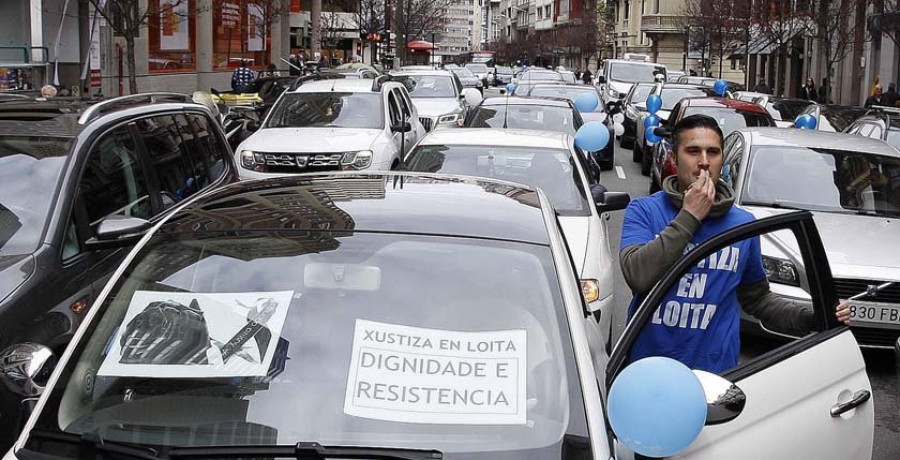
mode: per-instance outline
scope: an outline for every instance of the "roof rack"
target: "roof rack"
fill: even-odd
[[[303,76],[296,78],[289,89],[289,91],[293,91],[300,87],[304,83],[310,81],[315,81],[335,79],[342,79],[346,77],[342,74],[331,72],[317,72],[311,75]]]
[[[380,92],[383,84],[387,82],[394,81],[393,75],[388,74],[384,74],[386,75],[381,75],[374,79],[372,87],[372,91]]]
[[[78,121],[79,124],[84,125],[106,113],[126,107],[147,104],[166,102],[195,103],[190,95],[172,92],[150,92],[148,93],[141,93],[123,96],[99,102],[89,107],[81,116]]]

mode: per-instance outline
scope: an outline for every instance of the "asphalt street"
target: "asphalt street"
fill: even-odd
[[[897,377],[898,369],[892,351],[863,349],[863,355],[866,361],[868,374],[873,388],[876,417],[875,424],[873,459],[900,459],[900,382]],[[640,165],[631,161],[631,151],[623,149],[616,144],[616,168],[602,173],[602,183],[611,191],[628,192],[633,199],[649,194],[649,178],[640,175]],[[632,298],[630,290],[624,281],[619,266],[615,266],[615,297],[618,308],[613,316],[614,340],[617,340],[625,325],[627,308]],[[614,251],[618,252],[624,211],[611,213],[609,227]],[[777,343],[756,339],[745,339],[744,346],[753,350],[754,356],[777,346]],[[492,88],[485,91],[484,97],[500,96],[499,89]]]

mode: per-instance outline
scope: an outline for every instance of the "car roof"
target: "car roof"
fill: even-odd
[[[662,90],[669,89],[697,89],[705,91],[709,90],[710,88],[701,85],[684,83],[662,83]],[[650,83],[654,85],[657,83]]]
[[[436,70],[432,69],[430,70],[403,70],[391,72],[390,75],[401,76],[410,76],[414,75],[431,76],[443,76],[450,77],[454,74],[449,70]]]
[[[681,101],[682,105],[686,107],[709,107],[713,108],[718,107],[732,108],[736,110],[764,114],[768,115],[768,113],[764,108],[757,104],[724,97],[708,97],[704,98],[688,98]]]
[[[76,137],[86,126],[78,123],[78,119],[81,114],[91,103],[71,100],[42,99],[35,99],[11,100],[0,102],[0,134],[7,135],[66,137]]]
[[[761,127],[754,128],[744,128],[737,131],[747,133],[750,137],[750,146],[759,146],[800,147],[819,149],[854,151],[888,156],[900,158],[900,152],[883,141],[863,136],[849,134],[826,132],[814,130]]]
[[[566,133],[540,130],[503,129],[493,128],[463,128],[465,129],[441,130],[435,130],[428,134],[420,141],[419,145],[472,145],[506,147],[520,147],[558,149],[568,149],[572,142],[572,137]]]
[[[159,234],[198,233],[197,228],[212,232],[255,232],[288,231],[373,232],[421,234],[509,240],[548,245],[549,239],[537,193],[523,185],[487,179],[415,173],[384,173],[377,174],[334,173],[328,174],[310,174],[235,183],[210,193],[178,212],[159,230]]]
[[[482,100],[481,106],[519,105],[543,106],[554,107],[572,107],[571,103],[566,99],[552,98],[543,98],[531,97],[527,98],[521,97],[492,97]]]
[[[333,79],[306,81],[293,92],[298,93],[325,92],[335,91],[346,92],[373,92],[373,85],[375,80],[370,79],[338,78]],[[387,86],[390,82],[385,82],[383,86]]]

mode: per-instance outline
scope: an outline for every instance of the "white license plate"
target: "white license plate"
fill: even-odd
[[[900,305],[861,301],[850,301],[851,320],[889,324],[900,324]]]

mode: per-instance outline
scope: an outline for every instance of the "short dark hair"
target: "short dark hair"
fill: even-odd
[[[682,118],[675,126],[672,132],[671,137],[673,145],[673,152],[677,158],[678,147],[681,141],[680,137],[683,132],[691,129],[704,128],[709,129],[717,133],[720,139],[720,147],[724,142],[724,135],[717,121],[713,118],[707,115],[697,114]]]

